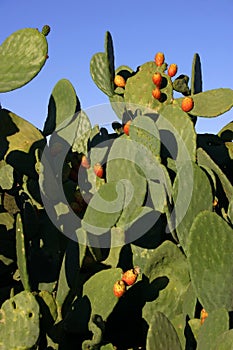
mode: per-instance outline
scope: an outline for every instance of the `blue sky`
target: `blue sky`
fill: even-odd
[[[86,1],[68,0],[64,1],[46,0],[35,1],[27,0],[1,0],[0,5],[1,20],[0,41],[2,42],[12,33],[17,30],[28,27],[41,29],[46,24],[50,25],[51,31],[47,38],[49,47],[49,58],[39,75],[23,87],[14,91],[0,94],[0,100],[3,107],[11,110],[42,129],[46,117],[49,98],[53,88],[58,81],[63,78],[69,79],[73,85],[84,109],[109,102],[107,96],[99,90],[92,80],[90,73],[90,61],[93,54],[103,51],[105,32],[109,30],[113,37],[116,67],[125,64],[134,69],[145,62],[153,60],[155,53],[159,51],[164,52],[167,63],[177,63],[179,68],[178,73],[190,75],[193,56],[196,51],[201,57],[204,91],[222,87],[233,88],[233,19],[233,0],[204,0],[189,1],[185,0],[151,1],[146,0],[140,1],[123,0],[113,1]],[[217,133],[223,126],[233,119],[233,109],[218,118],[210,119],[200,118],[197,124],[197,131]],[[103,120],[95,115],[91,119],[92,124],[112,121],[112,115],[110,120]]]

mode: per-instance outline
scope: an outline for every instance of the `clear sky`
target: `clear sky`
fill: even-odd
[[[197,52],[201,57],[204,91],[222,87],[233,88],[233,0],[198,0],[194,1],[184,0],[151,1],[147,0],[138,1],[126,0],[111,1],[107,0],[91,1],[65,0],[67,1],[47,0],[34,1],[30,0],[0,0],[1,23],[0,38],[1,43],[14,31],[28,27],[42,29],[43,25],[47,24],[51,27],[51,31],[47,38],[49,47],[49,58],[37,77],[23,87],[14,91],[0,94],[0,100],[3,107],[9,109],[42,129],[46,117],[49,98],[53,88],[58,81],[63,78],[69,79],[74,87],[84,109],[97,105],[108,103],[108,97],[100,91],[91,79],[90,70],[90,61],[93,54],[104,50],[104,39],[106,30],[112,34],[114,46],[116,67],[125,64],[134,69],[145,62],[153,60],[156,52],[163,50],[167,63],[177,63],[179,68],[178,74],[191,75],[191,70],[193,55]],[[218,118],[210,119],[200,118],[197,124],[197,131],[217,133],[223,126],[233,119],[233,109]],[[95,116],[90,120],[93,124],[102,122],[101,117],[98,121]]]

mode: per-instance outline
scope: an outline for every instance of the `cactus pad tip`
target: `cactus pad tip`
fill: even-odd
[[[42,29],[42,32],[41,33],[45,36],[47,36],[50,32],[51,29],[49,25],[44,25]]]

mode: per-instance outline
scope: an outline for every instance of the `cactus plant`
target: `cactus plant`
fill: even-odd
[[[112,123],[113,133],[98,125],[92,125],[87,112],[82,109],[74,87],[68,79],[61,79],[55,85],[49,98],[48,111],[42,132],[8,108],[0,108],[0,349],[112,349],[116,347],[123,350],[131,348],[213,349],[228,348],[232,341],[232,227],[233,220],[232,123],[226,125],[216,134],[197,134],[196,127],[197,118],[213,118],[231,109],[233,105],[233,89],[223,88],[202,91],[202,74],[200,57],[196,52],[193,58],[190,83],[188,75],[181,74],[176,78],[165,58],[165,54],[158,51],[154,58],[134,69],[124,64],[115,69],[113,40],[110,32],[106,32],[104,51],[94,54],[90,63],[90,74],[97,87],[108,96],[110,104],[118,119]],[[0,92],[10,91],[26,84],[40,71],[46,60],[48,48],[46,39],[51,27],[45,25],[41,31],[27,28],[12,34],[2,45],[0,52],[4,57],[0,70],[1,79]],[[134,283],[129,283],[125,276],[136,267],[141,269]],[[184,108],[184,97],[193,102],[191,108]],[[124,294],[116,293],[115,285],[123,285]],[[160,96],[153,96],[152,91],[156,88]],[[96,172],[96,163],[103,173]],[[208,317],[203,319],[203,309]]]

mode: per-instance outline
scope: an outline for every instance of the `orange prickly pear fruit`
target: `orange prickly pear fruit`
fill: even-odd
[[[89,169],[90,168],[90,164],[88,158],[84,155],[83,155],[81,160],[81,164],[84,168]]]
[[[194,105],[194,101],[193,101],[192,97],[186,96],[188,97],[185,97],[182,101],[181,107],[183,111],[187,112],[191,111]]]
[[[124,281],[124,282],[127,286],[131,286],[132,285],[136,282],[138,275],[140,271],[139,267],[137,267],[130,269],[123,273],[122,277],[122,281]]]
[[[161,97],[161,92],[159,88],[157,86],[156,88],[152,90],[152,94],[154,98],[159,100]]]
[[[97,177],[102,178],[104,173],[104,171],[102,165],[100,163],[96,163],[94,166],[94,173],[95,173]]]
[[[155,62],[157,66],[162,66],[162,65],[164,62],[165,58],[163,53],[162,52],[158,52],[157,54],[156,52],[155,58]]]
[[[123,130],[126,135],[129,135],[129,130],[131,122],[131,120],[129,120],[124,124],[123,129]]]
[[[168,68],[168,75],[171,77],[175,76],[177,72],[178,68],[179,67],[175,64],[171,64]]]
[[[208,312],[203,308],[201,311],[201,324],[203,324],[205,320],[208,316]]]
[[[120,75],[116,75],[114,79],[114,84],[119,87],[125,87],[126,83],[125,79]]]
[[[125,283],[121,280],[116,281],[113,287],[113,292],[115,296],[119,298],[124,295],[126,291],[126,287]]]
[[[152,80],[155,85],[159,88],[161,85],[162,81],[162,77],[161,73],[157,72],[155,72],[152,77]]]

